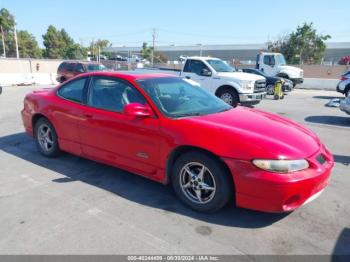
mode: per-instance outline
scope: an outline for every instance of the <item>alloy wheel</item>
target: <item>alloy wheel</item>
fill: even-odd
[[[216,185],[214,177],[208,168],[204,165],[200,163],[193,162],[188,163],[181,169],[179,178],[180,185],[182,190],[187,198],[191,201],[198,204],[205,204],[209,202],[214,198],[216,191]]]
[[[51,128],[47,125],[46,124],[42,124],[38,129],[37,134],[38,141],[42,150],[48,152],[53,149],[54,144],[52,132]]]

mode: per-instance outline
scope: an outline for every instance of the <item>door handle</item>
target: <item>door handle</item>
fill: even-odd
[[[189,76],[184,77],[187,79],[191,79],[191,77]]]

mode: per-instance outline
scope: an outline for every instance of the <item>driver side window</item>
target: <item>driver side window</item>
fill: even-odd
[[[122,112],[125,105],[131,103],[137,103],[146,104],[146,100],[144,98],[136,89],[126,82],[118,79],[113,78],[97,77],[93,77],[88,98],[88,105],[97,108],[115,112]]]
[[[209,68],[201,61],[195,60],[190,60],[192,61],[188,61],[188,67],[187,65],[184,71],[187,72],[194,73],[198,75],[201,75],[203,69],[207,69],[209,72]]]
[[[265,57],[264,55],[264,64],[267,65],[271,65],[269,66],[275,65],[275,60],[274,56],[270,55],[266,55]]]

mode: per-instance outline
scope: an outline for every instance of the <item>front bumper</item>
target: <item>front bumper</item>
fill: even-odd
[[[262,99],[266,97],[266,92],[257,92],[257,93],[239,94],[240,103],[245,104],[255,104],[259,103]]]
[[[305,81],[304,80],[303,78],[290,78],[290,79],[295,85],[297,84],[301,84]]]
[[[288,212],[292,211],[308,202],[317,196],[327,186],[332,168],[334,164],[333,158],[329,151],[323,145],[320,150],[312,156],[307,159],[310,165],[309,169],[287,174],[281,174],[265,171],[257,168],[249,161],[243,161],[224,158],[225,162],[228,166],[234,179],[236,199],[236,205],[240,207],[267,212]],[[320,164],[316,158],[321,154],[327,162]]]

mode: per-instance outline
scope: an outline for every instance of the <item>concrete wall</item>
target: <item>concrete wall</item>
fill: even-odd
[[[33,84],[57,84],[55,79],[58,66],[64,60],[57,60],[35,59],[23,59],[1,58],[0,61],[0,84],[3,85]]]

